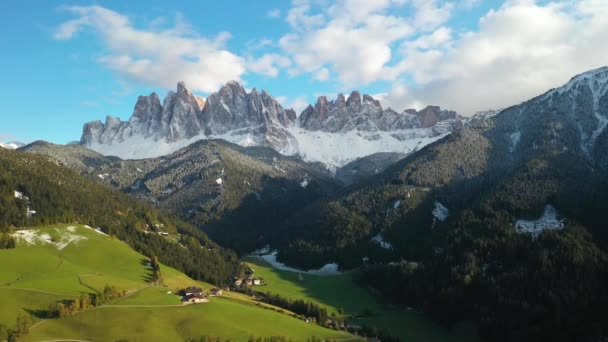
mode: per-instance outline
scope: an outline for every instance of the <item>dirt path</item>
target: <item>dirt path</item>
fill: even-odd
[[[74,297],[78,297],[78,295],[61,293],[52,292],[39,290],[26,288],[19,288],[6,286],[2,286],[0,289],[4,289],[17,290],[34,292],[46,294],[56,295],[63,296]]]
[[[189,304],[175,304],[171,305],[105,305],[97,308],[100,308],[98,309],[105,308],[153,308],[174,307],[182,307]],[[196,303],[192,303],[190,304],[194,304]]]

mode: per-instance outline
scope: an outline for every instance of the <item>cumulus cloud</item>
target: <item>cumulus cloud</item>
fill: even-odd
[[[247,64],[249,69],[254,72],[267,76],[271,77],[275,77],[279,75],[279,70],[289,67],[291,65],[291,61],[286,57],[279,54],[272,53],[268,53],[258,58],[250,58]]]
[[[298,96],[294,98],[291,99],[285,96],[277,96],[276,98],[279,103],[285,108],[293,108],[297,115],[299,115],[309,104],[309,103],[306,97],[307,96]]]
[[[393,45],[413,36],[436,28],[449,19],[453,6],[450,2],[443,3],[433,0],[339,0],[330,5],[311,0],[296,0],[289,11],[286,19],[292,29],[280,38],[279,44],[284,52],[293,59],[295,65],[290,70],[290,74],[310,73],[315,80],[328,81],[330,73],[336,75],[343,85],[353,87],[367,84],[380,80],[392,80],[398,75],[393,72],[391,63],[394,56]]]
[[[408,87],[403,83],[397,83],[383,97],[386,102],[398,108],[410,106],[415,103],[438,104],[452,108],[466,115],[485,109],[506,107],[523,101],[566,82],[575,74],[607,64],[608,56],[608,4],[600,0],[591,0],[578,3],[556,3],[540,4],[533,1],[509,1],[497,10],[492,10],[479,20],[479,30],[468,32],[448,41],[449,35],[438,30],[405,45],[403,58],[395,69],[397,73],[403,73],[414,78],[416,85]],[[444,42],[438,45],[432,42]]]
[[[150,28],[146,29],[136,28],[127,16],[100,6],[71,6],[63,9],[77,17],[62,24],[54,31],[54,38],[61,40],[69,40],[85,29],[91,29],[100,35],[105,46],[104,54],[97,59],[101,64],[126,79],[144,83],[153,86],[172,88],[178,81],[184,81],[191,89],[206,92],[216,91],[227,80],[239,80],[247,69],[243,58],[227,50],[224,45],[230,37],[229,33],[223,32],[212,38],[197,35],[178,15],[173,26],[165,29]]]

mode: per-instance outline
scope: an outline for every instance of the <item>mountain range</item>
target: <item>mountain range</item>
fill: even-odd
[[[201,139],[222,139],[244,146],[267,146],[285,155],[298,155],[306,161],[321,162],[332,168],[340,167],[358,158],[381,152],[411,153],[461,127],[464,121],[457,113],[430,106],[420,111],[411,109],[398,113],[389,108],[384,109],[378,100],[354,91],[346,98],[341,93],[332,102],[323,96],[319,97],[315,105],[309,105],[298,117],[293,109],[284,109],[278,101],[265,91],[258,92],[255,88],[248,93],[238,82],[231,81],[206,99],[194,95],[180,81],[175,92],[170,92],[161,105],[159,95],[139,96],[130,120],[126,121],[110,116],[106,117],[105,123],[94,121],[85,124],[80,144],[106,155],[113,155],[126,159],[150,158],[168,154]]]
[[[467,119],[436,107],[400,113],[384,108],[372,97],[354,92],[331,101],[321,97],[299,115],[282,108],[268,93],[247,92],[234,81],[202,102],[181,85],[161,107],[157,96],[140,97],[133,117],[127,123],[114,119],[86,125],[81,145],[55,145],[39,142],[22,147],[18,151],[42,154],[55,163],[71,168],[90,179],[160,206],[204,230],[213,240],[242,254],[267,245],[277,250],[277,260],[306,270],[336,263],[343,269],[359,268],[358,281],[376,290],[394,303],[423,310],[436,320],[450,324],[465,320],[476,321],[483,338],[494,340],[598,340],[607,335],[608,237],[608,153],[608,66],[578,75],[562,86],[508,108],[480,113]],[[117,156],[121,149],[129,157],[152,152],[161,156],[128,161]],[[389,136],[399,148],[384,150],[375,147],[391,147]]]

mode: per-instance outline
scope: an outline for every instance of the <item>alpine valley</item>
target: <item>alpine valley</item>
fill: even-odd
[[[0,341],[12,336],[28,340],[207,340],[218,337],[235,341],[287,341],[367,340],[396,341],[605,341],[608,335],[608,66],[574,76],[569,82],[522,103],[497,111],[486,111],[467,118],[439,106],[398,112],[357,91],[328,100],[324,95],[300,113],[284,108],[268,91],[248,90],[233,80],[204,99],[190,92],[182,81],[161,101],[157,93],[139,97],[128,122],[113,117],[86,123],[79,143],[60,145],[42,141],[0,147],[0,283],[0,298],[7,306],[0,314]],[[187,303],[202,303],[185,306],[174,293],[181,291]]]

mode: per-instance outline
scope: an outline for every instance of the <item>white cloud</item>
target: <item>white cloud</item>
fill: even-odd
[[[445,22],[450,18],[454,5],[450,2],[441,4],[433,0],[413,0],[412,3],[415,9],[414,22],[415,27],[425,31],[431,31]]]
[[[391,67],[394,56],[393,49],[395,43],[402,42],[413,35],[431,30],[448,20],[453,7],[452,3],[440,3],[434,0],[339,0],[330,5],[325,4],[319,5],[317,0],[299,0],[294,1],[286,19],[292,29],[280,38],[279,45],[286,54],[291,57],[295,64],[290,70],[290,74],[310,73],[315,80],[328,80],[330,74],[335,74],[345,86],[354,87],[381,80],[391,80],[398,76]]]
[[[282,108],[293,108],[297,115],[299,115],[309,104],[309,103],[306,97],[307,96],[298,96],[292,99],[287,98],[289,97],[283,96],[277,96],[276,98],[279,103],[284,107]]]
[[[100,6],[81,7],[74,6],[63,9],[75,15],[75,19],[63,23],[55,30],[54,37],[60,40],[69,40],[85,28],[90,28],[101,36],[105,46],[105,51],[98,61],[124,78],[154,86],[173,88],[177,82],[184,81],[192,90],[207,92],[215,91],[227,80],[239,80],[246,69],[245,60],[224,48],[225,43],[230,37],[229,33],[223,32],[212,38],[203,37],[193,32],[190,26],[184,23],[181,16],[177,16],[173,27],[162,29],[137,29],[126,16]]]
[[[278,54],[268,53],[270,54],[265,54],[259,58],[250,58],[247,64],[249,69],[254,72],[260,74],[271,77],[277,77],[279,73],[279,68],[282,69],[289,67],[291,65],[291,61],[286,57]]]
[[[271,10],[267,12],[267,16],[273,18],[279,18],[281,16],[281,12],[280,9],[274,8],[276,9],[271,9]]]
[[[513,105],[560,85],[577,73],[608,64],[608,3],[600,0],[591,0],[578,3],[550,3],[543,5],[530,1],[509,1],[500,8],[489,12],[479,20],[479,30],[465,33],[453,40],[434,46],[428,42],[437,41],[438,31],[410,43],[403,59],[395,70],[414,77],[417,85],[403,92],[394,90],[406,87],[399,82],[384,96],[387,102],[404,107],[412,103],[437,104],[454,109],[466,115],[472,114],[476,111]]]
[[[328,69],[326,68],[321,68],[314,73],[313,77],[315,80],[322,81],[327,81],[330,77],[330,73]]]

